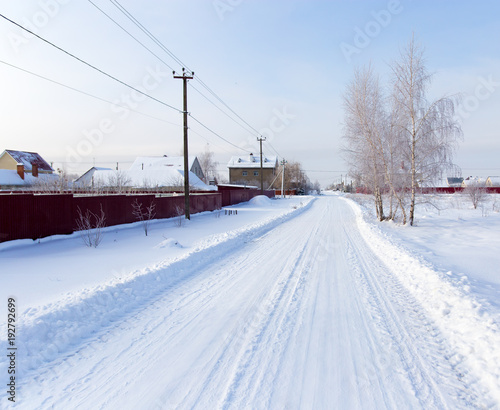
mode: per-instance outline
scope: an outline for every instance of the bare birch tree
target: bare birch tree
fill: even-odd
[[[462,133],[461,129],[455,118],[455,101],[449,97],[443,97],[435,101],[429,102],[426,98],[427,90],[431,82],[431,75],[427,72],[423,55],[423,51],[412,38],[405,49],[401,51],[400,59],[392,64],[393,91],[394,109],[393,115],[396,120],[394,125],[401,137],[404,156],[409,165],[410,181],[410,198],[409,223],[413,226],[415,210],[415,202],[417,187],[430,182],[439,175],[442,168],[450,165],[453,152]]]
[[[344,139],[346,143],[344,153],[349,166],[349,173],[364,185],[370,188],[374,198],[377,217],[380,221],[385,219],[383,203],[384,180],[385,174],[383,145],[382,140],[385,117],[382,94],[379,85],[378,77],[374,75],[372,68],[355,69],[353,80],[347,87],[343,96],[344,116]]]
[[[220,164],[214,160],[214,152],[210,151],[209,145],[207,144],[203,153],[198,156],[199,161],[202,171],[204,175],[204,181],[207,185],[211,178],[217,178],[217,166]]]

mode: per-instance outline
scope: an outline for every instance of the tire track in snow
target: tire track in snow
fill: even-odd
[[[366,253],[366,245],[361,248],[359,238],[351,231],[347,236],[348,246],[348,257],[357,272],[358,282],[365,293],[365,298],[371,309],[372,319],[377,323],[377,327],[391,353],[397,354],[388,354],[380,360],[381,367],[388,369],[395,360],[400,361],[411,384],[414,393],[422,408],[446,408],[447,401],[442,392],[443,386],[449,386],[447,393],[455,397],[455,404],[458,409],[460,402],[463,408],[470,406],[472,400],[477,400],[477,394],[470,392],[468,386],[460,382],[460,373],[455,373],[456,382],[448,380],[449,375],[455,372],[453,368],[443,363],[446,356],[440,335],[429,333],[431,326],[426,317],[421,314],[422,310],[408,293],[403,291],[398,282],[388,276],[383,265],[378,260],[373,258],[373,253]],[[445,367],[446,371],[444,377],[439,372],[436,366]],[[365,382],[369,384],[376,374],[368,374]],[[419,312],[417,318],[414,312]]]
[[[308,238],[297,250],[297,256],[292,263],[287,263],[285,274],[276,285],[267,298],[264,309],[252,318],[252,325],[244,343],[240,350],[237,361],[237,368],[229,379],[230,383],[226,389],[225,397],[221,402],[221,408],[239,408],[242,394],[238,394],[244,385],[252,386],[244,395],[245,399],[259,407],[258,389],[262,387],[264,378],[272,377],[279,365],[276,361],[268,362],[258,359],[268,352],[262,352],[262,347],[273,346],[273,356],[278,355],[280,346],[277,346],[277,341],[285,341],[289,339],[289,335],[293,329],[294,316],[297,309],[296,305],[302,301],[302,295],[304,286],[305,276],[308,272],[304,265],[306,258],[304,252],[307,248],[313,234],[309,234]],[[252,367],[252,363],[260,363],[260,366]]]

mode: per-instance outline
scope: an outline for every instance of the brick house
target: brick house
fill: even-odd
[[[228,163],[227,166],[229,170],[229,181],[231,184],[250,185],[260,186],[260,173],[261,171],[260,156],[251,154],[244,156],[233,156]],[[269,185],[275,178],[278,170],[278,160],[277,156],[263,156],[262,167],[264,183],[265,185]]]

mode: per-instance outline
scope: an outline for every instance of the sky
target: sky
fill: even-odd
[[[390,65],[413,36],[424,48],[427,68],[434,76],[427,95],[431,100],[447,95],[460,95],[462,99],[457,109],[464,134],[453,159],[464,175],[500,176],[500,1],[391,1],[252,0],[119,0],[118,4],[106,0],[4,0],[0,7],[0,14],[27,28],[68,53],[62,51],[27,33],[4,18],[0,18],[0,148],[39,152],[54,167],[81,174],[93,166],[127,169],[137,156],[181,155],[183,135],[182,116],[183,93],[182,80],[172,78],[173,69],[180,75],[182,67],[194,71],[194,79],[188,82],[189,154],[198,155],[208,149],[214,153],[220,175],[227,178],[227,164],[231,156],[259,152],[258,135],[265,137],[263,148],[265,154],[300,163],[312,182],[319,181],[323,187],[347,178],[348,170],[341,153],[343,128],[342,95],[356,68],[371,64],[386,86],[390,80]],[[121,11],[120,5],[158,40],[158,45]],[[122,82],[143,92],[146,96],[126,86]]]

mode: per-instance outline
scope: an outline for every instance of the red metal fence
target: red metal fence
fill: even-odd
[[[155,219],[170,218],[178,215],[184,208],[184,199],[183,195],[175,196],[157,196],[153,194],[82,196],[70,194],[42,194],[25,193],[21,194],[0,194],[0,242],[8,241],[16,239],[36,239],[57,234],[69,234],[77,230],[76,221],[80,211],[83,215],[88,210],[99,215],[102,207],[105,217],[105,225],[110,226],[134,222],[138,219],[133,213],[134,209],[132,205],[136,200],[143,205],[143,209],[153,203],[155,207]],[[190,196],[190,214],[206,211],[211,211],[249,200],[255,196],[260,194],[260,190],[236,190],[202,194],[194,194]],[[270,197],[274,197],[274,191],[266,191],[265,194]]]
[[[439,193],[448,194],[460,193],[460,192],[464,191],[464,187],[425,187],[417,189],[417,193],[422,194],[435,194]],[[491,194],[500,194],[500,187],[482,187],[481,189],[485,191],[486,193]],[[372,193],[370,189],[363,187],[356,188],[356,193],[366,194],[370,194]],[[388,188],[383,192],[389,193]]]

